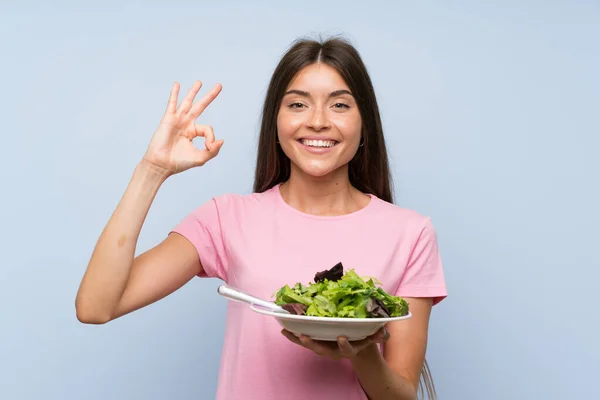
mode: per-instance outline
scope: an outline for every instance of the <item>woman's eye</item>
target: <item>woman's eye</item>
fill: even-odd
[[[350,107],[346,104],[342,103],[335,103],[334,106],[336,108],[348,108]]]
[[[301,103],[293,103],[288,106],[291,108],[301,108],[305,106]]]

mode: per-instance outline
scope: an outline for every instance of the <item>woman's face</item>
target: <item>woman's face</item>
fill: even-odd
[[[354,156],[360,144],[362,122],[357,104],[347,85],[335,69],[325,64],[313,64],[302,69],[289,85],[283,98],[277,121],[278,139],[283,150],[292,162],[292,170],[298,168],[305,173],[317,177],[325,176],[348,164]]]

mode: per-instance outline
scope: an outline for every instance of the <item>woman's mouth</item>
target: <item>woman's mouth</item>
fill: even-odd
[[[334,147],[340,143],[336,141],[329,139],[307,139],[304,138],[297,140],[302,149],[310,153],[319,155],[328,153],[333,150]]]
[[[300,139],[299,142],[305,146],[313,148],[330,148],[336,145],[338,142],[334,140],[324,139],[326,140],[316,139]]]

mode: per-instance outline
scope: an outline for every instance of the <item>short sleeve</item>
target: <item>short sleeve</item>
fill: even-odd
[[[198,253],[199,258],[204,271],[197,276],[201,277],[215,277],[227,282],[227,276],[228,266],[221,220],[218,205],[214,198],[196,209],[188,215],[177,225],[170,231],[180,234],[189,240],[195,247]]]
[[[442,301],[447,295],[447,290],[442,263],[438,247],[437,234],[430,218],[426,218],[424,225],[411,252],[406,268],[400,282],[396,295],[403,297],[430,297],[434,299],[434,305]]]

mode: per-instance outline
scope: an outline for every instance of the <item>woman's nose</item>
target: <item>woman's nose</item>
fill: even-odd
[[[314,107],[311,112],[308,122],[308,126],[312,129],[318,131],[328,129],[330,125],[329,117],[327,111],[325,107]]]

